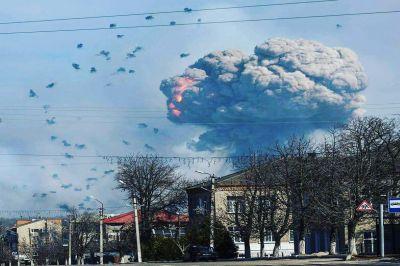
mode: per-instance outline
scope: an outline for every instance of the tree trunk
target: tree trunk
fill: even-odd
[[[245,254],[245,258],[251,258],[250,240],[250,237],[246,237],[244,240]]]
[[[299,226],[298,225],[299,234],[298,251],[299,255],[304,255],[306,254],[305,239],[305,229],[304,222],[305,221],[301,220]]]
[[[329,254],[331,255],[335,255],[336,253],[336,247],[337,229],[337,228],[333,226],[331,227],[330,236],[330,247]]]
[[[281,244],[281,240],[280,238],[276,238],[275,241],[274,247],[273,250],[273,257],[279,257],[280,246]]]
[[[355,231],[356,225],[354,222],[350,221],[348,224],[348,253],[351,255],[357,255],[356,242],[355,235]]]
[[[265,236],[264,234],[264,230],[261,230],[260,233],[259,237],[260,245],[260,257],[264,257],[264,247],[265,249],[264,240]]]

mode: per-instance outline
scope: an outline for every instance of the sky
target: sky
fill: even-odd
[[[255,47],[272,38],[302,39],[319,42],[328,47],[346,47],[356,53],[368,79],[368,85],[361,93],[367,100],[363,107],[368,115],[396,117],[400,102],[399,85],[400,53],[399,14],[379,15],[284,21],[275,21],[183,26],[28,34],[0,35],[0,55],[2,59],[0,66],[0,214],[6,210],[24,210],[57,209],[64,205],[97,208],[96,203],[90,196],[103,200],[110,213],[126,210],[126,195],[115,189],[114,171],[116,166],[98,155],[156,154],[168,156],[230,156],[230,151],[225,149],[211,150],[192,149],[189,144],[207,130],[203,125],[177,123],[168,118],[167,97],[159,88],[162,81],[181,74],[199,59],[214,51],[235,49],[252,56]],[[400,3],[395,0],[340,0],[325,3],[251,8],[216,11],[153,15],[154,19],[146,20],[146,15],[125,17],[24,24],[0,24],[0,32],[107,27],[112,24],[119,26],[147,25],[191,22],[228,20],[393,10],[400,10]],[[0,22],[161,11],[220,7],[284,2],[280,1],[174,1],[105,1],[99,0],[77,1],[16,1],[3,1],[0,13]],[[201,178],[193,171],[200,170],[222,175],[233,171],[232,167],[222,160],[209,163],[198,160],[190,166],[180,161],[173,161],[181,166],[181,172],[188,178]],[[110,51],[109,60],[99,53],[103,50]],[[127,58],[137,47],[141,47],[132,58]],[[26,154],[57,155],[53,156],[26,156]],[[96,73],[90,73],[90,67],[96,67]],[[34,91],[37,97],[30,97],[30,90]],[[73,67],[74,63],[79,64],[79,71]],[[182,58],[181,53],[189,54]],[[115,35],[124,35],[121,39]],[[47,112],[43,106],[49,106]]]

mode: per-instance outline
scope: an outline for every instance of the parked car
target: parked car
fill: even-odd
[[[212,247],[204,246],[198,246],[194,245],[189,247],[186,251],[184,259],[187,261],[192,261],[207,260],[205,261],[211,260],[215,261],[217,259],[217,255],[213,248]]]

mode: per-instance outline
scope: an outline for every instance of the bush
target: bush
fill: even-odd
[[[237,256],[237,246],[235,245],[233,240],[229,232],[226,228],[222,223],[217,221],[215,225],[215,235],[214,244],[215,250],[220,258],[226,258],[224,259],[232,258],[236,258]]]
[[[174,239],[161,237],[158,236],[153,238],[148,242],[143,244],[142,251],[144,259],[147,261],[151,260],[156,261],[169,261],[178,260],[182,259],[182,255],[179,249],[175,243]]]

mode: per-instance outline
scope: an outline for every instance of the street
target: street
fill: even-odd
[[[175,265],[185,265],[189,266],[204,265],[218,265],[222,266],[239,265],[255,265],[259,266],[270,265],[400,265],[400,260],[393,260],[387,259],[383,260],[375,259],[367,260],[349,261],[345,261],[339,258],[311,258],[309,259],[290,259],[268,260],[263,260],[241,261],[228,261],[206,262],[178,262],[170,263],[166,262],[150,263],[146,263],[146,265],[160,265],[164,266]],[[137,263],[133,265],[138,265]]]

